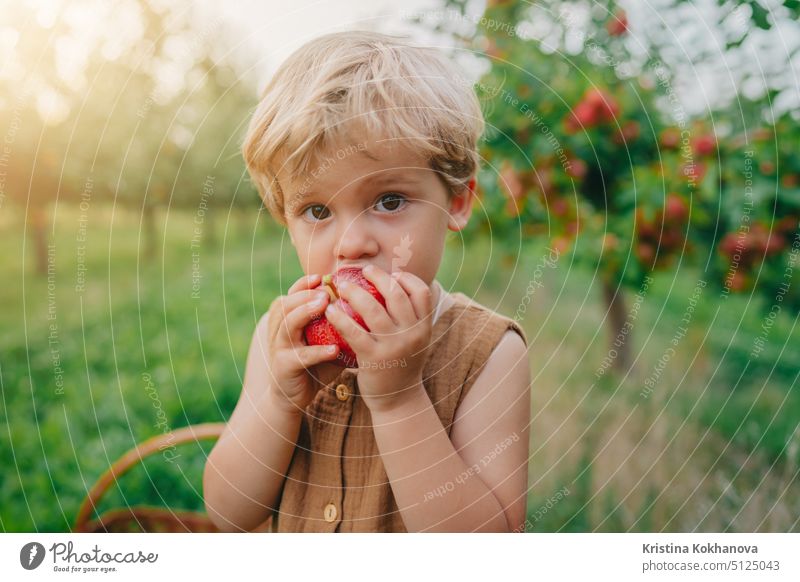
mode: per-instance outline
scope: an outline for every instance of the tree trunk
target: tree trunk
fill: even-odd
[[[623,374],[629,371],[631,364],[631,343],[630,330],[627,334],[622,332],[626,323],[627,313],[622,286],[616,288],[610,281],[603,279],[602,287],[604,299],[607,309],[607,327],[610,333],[609,350],[612,355],[615,351],[617,357],[613,358],[612,367],[615,371]]]

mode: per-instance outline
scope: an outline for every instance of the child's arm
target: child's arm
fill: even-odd
[[[267,316],[260,320],[253,337],[248,354],[242,394],[222,435],[208,457],[204,472],[203,484],[205,505],[210,518],[221,531],[252,531],[273,513],[293,453],[301,422],[301,409],[294,412],[278,405],[274,400],[274,392],[264,385],[272,380],[264,354],[267,348]]]
[[[309,321],[320,314],[328,302],[328,293],[318,289],[320,278],[313,274],[299,278],[289,289],[287,295],[279,297],[273,301],[268,312],[260,319],[253,336],[248,354],[242,394],[224,432],[209,456],[204,473],[204,497],[207,510],[214,523],[224,531],[252,530],[274,513],[298,437],[303,413],[319,389],[308,370],[314,366],[336,358],[338,350],[329,346],[307,346],[302,339],[302,330]]]
[[[358,385],[362,398],[370,410],[375,438],[407,531],[516,531],[524,522],[527,484],[528,432],[530,421],[530,376],[528,356],[524,341],[516,332],[508,331],[499,342],[455,413],[450,439],[422,383],[422,373],[432,334],[432,296],[430,286],[409,272],[387,273],[377,268],[365,268],[363,272],[385,298],[385,308],[370,294],[356,285],[338,285],[339,292],[364,319],[370,331],[365,330],[339,308],[326,311],[328,319],[355,351],[360,362],[408,361],[407,367],[379,369],[368,367],[359,370]]]
[[[375,437],[407,531],[436,531],[459,532],[488,531],[521,531],[525,520],[530,412],[530,375],[527,349],[518,334],[508,331],[495,349],[456,412],[453,427],[449,438],[421,383],[415,391],[408,391],[409,397],[387,410],[372,410]]]

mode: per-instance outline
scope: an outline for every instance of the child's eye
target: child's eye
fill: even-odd
[[[329,210],[323,205],[316,204],[308,207],[304,210],[302,214],[307,217],[310,210],[314,219],[318,220],[322,220],[328,217],[330,214]]]
[[[388,212],[393,212],[398,210],[406,203],[405,197],[397,193],[389,193],[382,196],[376,204],[376,206],[382,203]]]

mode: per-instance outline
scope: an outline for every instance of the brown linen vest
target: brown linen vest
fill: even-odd
[[[370,412],[359,395],[356,368],[347,368],[320,390],[305,410],[297,443],[278,502],[278,511],[268,526],[273,532],[406,532],[374,437]],[[423,371],[423,384],[448,435],[458,406],[478,376],[492,351],[508,329],[516,331],[527,345],[528,341],[522,328],[513,320],[475,302],[461,293],[452,293],[453,304],[435,319],[432,330],[432,346]]]

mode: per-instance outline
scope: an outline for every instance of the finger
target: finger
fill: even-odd
[[[329,298],[329,296],[323,289],[305,289],[303,290],[299,290],[289,295],[283,296],[281,298],[281,303],[279,307],[284,315],[288,315],[291,311],[302,305],[307,305],[316,299]]]
[[[321,276],[317,274],[310,274],[300,278],[291,286],[287,292],[287,294],[291,294],[304,289],[310,289],[318,286],[321,282]]]
[[[428,317],[432,316],[432,293],[430,287],[417,277],[409,272],[403,271],[393,273],[397,280],[407,293],[414,308],[415,313],[418,320],[422,320]]]
[[[299,346],[305,345],[303,339],[303,330],[314,318],[321,316],[329,301],[327,294],[323,294],[319,298],[298,306],[287,314],[285,320],[288,336],[291,341],[292,345]]]
[[[339,350],[338,346],[332,345],[317,345],[313,346],[304,346],[294,347],[287,350],[291,355],[289,359],[293,362],[296,367],[307,369],[315,365],[325,362],[331,361],[336,359]]]
[[[371,266],[367,266],[363,271],[364,276],[370,281],[383,296],[386,302],[386,309],[391,319],[397,324],[409,324],[416,320],[413,306],[408,295],[405,290],[397,281],[385,271],[377,267]]]
[[[340,297],[348,302],[354,311],[360,315],[366,324],[370,331],[375,332],[380,334],[389,333],[394,330],[395,326],[386,309],[380,304],[378,300],[367,291],[358,285],[343,281],[337,287]]]
[[[375,341],[371,334],[357,323],[354,319],[335,304],[329,304],[325,311],[325,315],[328,320],[356,353],[364,350],[370,347]]]
[[[323,310],[329,299],[328,293],[317,290],[303,290],[287,296],[281,296],[276,307],[275,317],[279,318],[280,322],[278,326],[276,340],[286,345],[293,345],[298,343],[298,334],[291,319],[292,315],[296,310],[307,311],[309,322],[314,314],[319,315]]]

